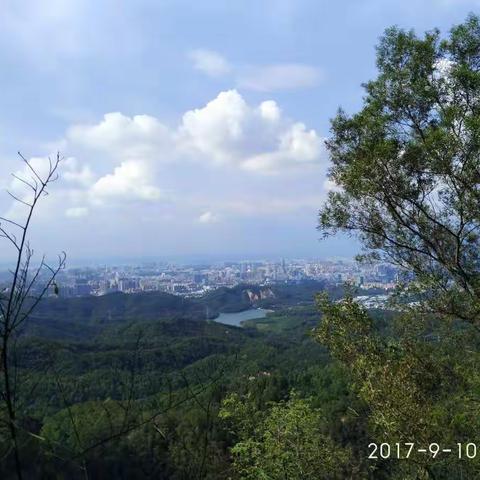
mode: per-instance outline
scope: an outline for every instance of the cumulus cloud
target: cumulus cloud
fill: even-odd
[[[168,161],[170,152],[173,148],[171,130],[154,117],[147,115],[138,115],[130,117],[118,112],[106,113],[100,123],[92,125],[76,125],[68,129],[66,138],[69,146],[74,148],[78,146],[82,148],[104,152],[118,159],[126,160],[139,159],[151,159]]]
[[[204,224],[208,224],[217,223],[219,220],[219,216],[210,211],[207,211],[203,213],[197,218],[198,223]]]
[[[188,56],[193,63],[194,68],[211,77],[217,77],[222,76],[230,72],[231,68],[226,59],[221,55],[215,51],[203,49],[196,49],[189,52]]]
[[[106,199],[131,200],[135,200],[156,201],[162,198],[162,193],[159,188],[149,183],[150,177],[147,167],[139,162],[129,161],[122,164],[114,169],[113,173],[104,176],[97,180],[91,188],[89,192],[94,202],[101,202]]]
[[[67,182],[78,185],[84,187],[88,187],[93,183],[95,176],[90,166],[88,165],[81,165],[78,159],[72,157],[67,159],[63,163],[63,171],[64,169],[63,177]]]
[[[124,162],[132,167],[132,163],[142,163],[144,169],[147,164],[152,175],[162,164],[201,160],[205,163],[215,165],[230,164],[256,172],[277,171],[290,167],[316,163],[320,160],[321,140],[317,133],[300,122],[294,122],[284,115],[274,100],[267,100],[256,106],[248,104],[237,90],[223,91],[203,107],[187,111],[177,128],[170,128],[155,117],[144,115],[130,117],[118,112],[106,114],[98,124],[73,126],[66,132],[67,147],[103,153],[113,160],[114,165]],[[91,181],[91,167],[82,169],[73,162],[70,177]]]
[[[273,123],[277,122],[280,118],[281,112],[278,106],[274,100],[268,100],[261,103],[259,107],[260,114],[263,118],[272,122]]]
[[[316,131],[308,128],[301,122],[294,121],[284,114],[275,101],[267,100],[255,105],[247,102],[237,90],[223,91],[204,106],[185,112],[177,126],[168,126],[156,117],[148,115],[128,116],[120,112],[106,113],[98,123],[73,125],[67,131],[62,143],[62,150],[69,154],[62,167],[65,193],[61,196],[66,217],[76,218],[86,215],[95,208],[122,204],[144,202],[152,204],[166,204],[191,193],[177,188],[188,171],[194,169],[199,172],[207,168],[209,172],[237,169],[251,176],[268,173],[280,174],[294,170],[302,171],[308,168],[322,165],[322,141]],[[218,216],[207,210],[197,220],[201,223],[211,223],[218,220]],[[31,159],[40,170],[48,166],[46,159]],[[173,179],[175,195],[171,196],[172,187],[166,182]],[[16,188],[24,188],[16,182],[11,185]]]
[[[293,122],[283,116],[275,101],[262,102],[258,107],[249,106],[235,89],[221,93],[203,108],[190,111],[185,114],[180,129],[180,135],[186,147],[203,154],[206,159],[218,164],[235,164],[247,170],[259,172],[278,172],[286,168],[316,163],[320,159],[321,141],[315,130],[307,130],[304,124]]]
[[[291,63],[293,64],[279,64],[250,68],[238,78],[238,84],[240,87],[262,92],[313,87],[318,84],[321,79],[321,74],[318,69],[309,65]]]
[[[13,201],[7,209],[2,213],[5,217],[16,220],[23,220],[28,210],[28,204],[32,204],[34,193],[33,188],[40,188],[39,179],[46,179],[51,166],[51,160],[47,157],[30,157],[28,161],[29,166],[25,164],[19,169],[14,172],[10,182],[6,185],[6,189],[19,200]],[[77,180],[81,182],[85,173],[85,169],[79,169],[78,163],[72,159],[67,159],[62,161],[60,167],[63,177],[68,180],[69,186],[78,187]],[[64,185],[62,187],[59,182],[54,181],[48,187],[48,192],[55,190],[55,197],[66,204],[70,202],[78,192],[77,188],[70,189]],[[50,203],[50,196],[45,198],[41,203],[43,207],[43,214],[52,214],[53,211],[48,212],[46,205]],[[84,187],[80,187],[80,191]]]
[[[6,185],[7,190],[23,201],[31,203],[34,194],[32,187],[40,188],[40,183],[39,179],[46,179],[53,162],[49,157],[32,157],[28,159],[28,164],[23,164],[22,168],[16,170],[13,174],[10,183]],[[61,160],[58,172],[61,171],[62,178],[66,180],[68,185],[64,185],[63,188],[69,191],[74,191],[78,188],[82,188],[90,185],[93,175],[88,165],[82,165],[75,159],[69,158]],[[59,190],[59,182],[55,181],[59,178],[55,174],[49,186],[48,191],[52,189]],[[75,188],[71,189],[72,185]]]
[[[32,191],[25,182],[28,182],[33,185],[38,182],[36,177],[44,178],[48,174],[50,163],[48,157],[33,157],[29,159],[30,167],[25,164],[19,169],[13,173],[11,181],[8,187],[9,191],[13,193],[17,196],[25,200],[31,197]],[[36,174],[33,173],[34,170]]]
[[[315,130],[307,130],[304,124],[300,123],[295,123],[279,137],[279,141],[278,150],[271,152],[262,153],[253,156],[247,159],[244,164],[244,168],[253,171],[272,171],[276,172],[283,167],[296,166],[298,167],[307,164],[311,164],[318,159],[320,148],[320,142]]]
[[[124,161],[114,168],[112,172],[104,175],[95,174],[89,165],[82,165],[79,159],[71,157],[62,161],[60,167],[63,181],[51,184],[49,190],[55,190],[55,198],[64,208],[65,216],[69,218],[77,218],[86,216],[91,211],[89,207],[125,203],[136,201],[154,202],[166,199],[166,196],[157,185],[147,161],[139,160]],[[16,197],[22,201],[13,203],[5,213],[7,217],[18,219],[24,216],[26,206],[22,202],[31,203],[32,190],[23,180],[33,185],[36,179],[35,174],[26,164],[22,169],[17,170],[7,188]],[[33,157],[28,160],[30,165],[41,178],[46,178],[50,163],[48,157]]]
[[[208,103],[205,107],[189,111],[184,114],[182,123],[180,127],[180,132],[186,146],[205,154],[207,158],[217,163],[225,163],[232,160],[242,153],[245,149],[244,141],[246,130],[251,124],[248,117],[253,120],[250,110],[243,98],[237,92],[233,91],[222,92],[213,100]],[[254,136],[249,140],[254,143]]]

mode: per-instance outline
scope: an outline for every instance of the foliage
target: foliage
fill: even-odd
[[[316,338],[329,349],[333,356],[349,367],[356,392],[366,405],[370,433],[379,444],[385,442],[391,444],[413,442],[417,445],[427,446],[432,443],[453,446],[460,442],[467,443],[475,437],[480,428],[478,417],[478,397],[480,382],[477,366],[480,359],[478,348],[480,338],[469,325],[455,323],[446,327],[431,319],[421,318],[417,312],[413,318],[407,314],[395,318],[396,330],[392,336],[385,336],[373,327],[374,323],[367,312],[350,298],[337,303],[331,303],[324,297],[319,297],[319,305],[324,314],[322,322],[315,332]],[[466,463],[453,455],[435,458],[414,452],[409,462],[390,460],[394,472],[401,478],[434,478],[450,479],[477,476],[480,472],[480,463],[475,459]],[[364,456],[368,454],[364,444]]]
[[[381,258],[398,265],[420,282],[432,310],[442,314],[452,314],[474,323],[478,321],[480,222],[478,184],[480,180],[480,48],[480,20],[472,15],[463,24],[453,28],[448,39],[442,40],[438,31],[427,32],[421,39],[414,32],[391,28],[387,30],[377,49],[378,77],[365,85],[366,93],[362,110],[351,117],[341,110],[332,122],[332,136],[327,143],[332,163],[330,179],[340,187],[331,193],[319,216],[319,229],[326,235],[341,231],[353,233],[361,239],[366,249],[366,257]]]
[[[312,407],[309,401],[300,398],[292,392],[289,400],[275,403],[265,412],[257,411],[250,394],[243,397],[233,394],[226,398],[219,416],[231,424],[239,440],[232,449],[234,460],[234,468],[242,479],[283,479],[314,480],[343,478],[344,469],[348,459],[348,451],[336,445],[321,429],[324,423],[320,410]]]

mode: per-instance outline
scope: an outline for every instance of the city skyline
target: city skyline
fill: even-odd
[[[280,284],[299,284],[310,281],[325,282],[331,285],[342,285],[349,283],[365,290],[372,289],[383,292],[394,290],[397,280],[398,270],[389,265],[380,263],[363,265],[352,261],[340,260],[284,259],[278,260],[247,260],[197,264],[166,262],[151,262],[109,265],[94,265],[63,269],[58,275],[53,288],[48,291],[47,296],[64,297],[101,296],[119,292],[127,294],[146,292],[162,292],[189,297],[202,297],[209,292],[223,287],[232,288],[243,285],[267,287]],[[0,271],[0,287],[10,279],[10,273]]]

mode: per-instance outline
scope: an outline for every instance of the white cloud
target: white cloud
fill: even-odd
[[[250,68],[238,78],[238,85],[243,88],[264,92],[312,87],[318,84],[321,79],[321,74],[318,69],[309,65],[292,63],[290,64],[279,64]]]
[[[34,193],[31,187],[40,188],[38,176],[43,180],[46,179],[52,164],[48,157],[33,157],[28,159],[30,167],[25,164],[19,169],[14,172],[10,183],[6,185],[7,190],[16,197],[27,204],[32,204]],[[14,200],[2,214],[7,218],[22,222],[28,212],[27,206],[21,202]],[[57,200],[61,199],[65,201],[74,196],[76,191],[63,188],[58,181],[52,181],[47,188],[48,192],[55,190],[55,196]],[[62,176],[69,177],[70,175],[75,178],[77,164],[70,159],[60,162],[59,171],[62,171]],[[41,203],[42,207],[42,215],[50,215],[54,214],[54,210],[50,210],[45,206],[51,202],[51,196],[47,196]],[[56,179],[55,175],[52,180]]]
[[[88,187],[93,183],[95,176],[90,166],[88,165],[81,165],[79,161],[75,158],[72,157],[67,159],[63,162],[64,167],[63,178],[67,181],[73,184],[76,184],[83,187]]]
[[[48,190],[54,192],[41,202],[41,216],[51,216],[57,214],[58,209],[64,210],[65,216],[71,218],[80,218],[88,215],[92,207],[122,204],[135,201],[155,202],[166,198],[162,191],[155,185],[148,165],[140,161],[126,161],[114,168],[113,172],[102,176],[95,175],[89,165],[82,165],[79,159],[71,157],[62,161],[59,166],[62,181],[50,183]],[[7,188],[11,193],[24,202],[31,203],[33,194],[32,190],[22,179],[34,185],[36,179],[35,174],[25,164],[22,169],[17,170]],[[3,214],[7,218],[19,221],[24,218],[27,212],[27,206],[14,200]],[[48,157],[34,157],[27,160],[40,178],[46,178],[50,164]]]
[[[272,123],[280,120],[281,112],[278,106],[275,101],[269,100],[261,103],[259,108],[261,116],[266,119],[271,121]]]
[[[119,112],[106,113],[101,122],[93,125],[77,125],[70,128],[67,132],[67,141],[71,147],[79,146],[83,148],[105,152],[118,159],[126,160],[139,159],[154,159],[160,161],[168,161],[170,152],[173,149],[171,131],[156,118],[148,115],[138,115],[129,117]]]
[[[197,49],[188,53],[188,56],[192,62],[193,68],[201,72],[210,77],[219,77],[229,75],[233,82],[241,88],[256,91],[265,92],[306,88],[312,87],[318,84],[322,79],[322,72],[318,68],[311,65],[299,63],[280,63],[268,65],[234,65],[229,63],[226,58],[217,52],[211,50]]]
[[[314,164],[318,159],[321,148],[320,140],[314,130],[306,130],[305,124],[297,123],[291,126],[280,138],[278,149],[276,151],[263,153],[250,157],[244,164],[244,168],[253,171],[271,171],[278,172],[280,168],[293,166],[300,167],[304,165]]]
[[[13,177],[7,189],[20,198],[26,200],[30,198],[32,194],[32,190],[26,185],[25,181],[33,185],[37,182],[38,185],[36,176],[37,175],[43,178],[48,174],[50,164],[48,157],[33,157],[29,159],[29,167],[23,163],[22,168],[13,173]],[[32,168],[37,173],[35,175],[32,170]]]
[[[211,77],[218,77],[229,73],[231,69],[230,65],[224,57],[218,53],[214,51],[203,49],[196,49],[189,52],[188,56],[193,63],[194,68]]]
[[[154,185],[150,184],[150,176],[147,167],[141,163],[132,161],[128,162],[124,162],[114,169],[113,173],[101,177],[90,189],[89,194],[94,202],[101,202],[106,199],[131,200],[157,201],[161,199],[163,195],[160,189]]]
[[[297,167],[319,163],[321,150],[321,139],[314,130],[308,130],[301,122],[294,122],[283,114],[274,100],[267,100],[256,106],[248,104],[236,89],[222,92],[203,107],[188,111],[183,116],[178,128],[169,128],[154,116],[140,115],[129,117],[119,112],[106,114],[98,124],[74,126],[67,130],[66,145],[73,150],[80,148],[84,156],[96,152],[107,156],[102,158],[103,166],[109,158],[114,167],[122,163],[142,163],[142,168],[149,168],[149,175],[154,177],[159,168],[166,163],[175,164],[199,161],[213,165],[234,165],[254,172],[277,171],[293,166]],[[72,163],[69,179],[89,183],[92,177],[91,167],[80,169],[79,165]]]
[[[197,218],[198,223],[207,224],[217,223],[219,220],[219,216],[210,211],[207,211],[203,213]]]
[[[201,176],[186,187],[189,172],[195,170],[195,175],[202,175],[203,167],[208,167],[208,175],[214,175],[214,171],[231,173],[235,168],[251,177],[263,173],[282,174],[294,170],[305,171],[312,167],[322,166],[322,142],[317,132],[287,117],[273,99],[250,105],[235,89],[222,92],[203,107],[187,111],[176,127],[170,127],[154,116],[138,115],[130,117],[119,112],[105,114],[98,123],[74,125],[67,130],[65,137],[61,142],[63,151],[69,155],[62,165],[62,208],[68,217],[79,217],[97,208],[141,202],[162,205],[170,204],[172,196],[165,191],[175,193],[176,200],[192,193],[186,189],[198,184],[201,189]],[[201,223],[209,223],[219,218],[211,212],[207,211],[197,220]],[[31,159],[40,170],[48,165],[47,159]],[[15,189],[24,187],[13,182]]]
[[[48,157],[32,157],[28,159],[29,166],[23,163],[21,168],[15,171],[10,182],[5,188],[18,198],[30,204],[34,194],[32,187],[40,187],[39,178],[45,180],[55,160]],[[81,166],[73,157],[60,161],[58,169],[47,189],[48,192],[53,189],[57,190],[62,189],[57,181],[60,171],[63,179],[64,178],[70,183],[69,187],[72,187],[72,183],[76,187],[83,187],[87,185],[85,181],[87,177],[91,178],[90,176],[91,172],[88,166]]]
[[[221,93],[203,108],[192,110],[184,114],[180,131],[186,145],[194,150],[204,153],[207,158],[217,163],[226,163],[234,159],[242,152],[248,121],[250,110],[243,98],[235,91],[220,92]],[[251,142],[255,141],[252,136]]]
[[[85,207],[71,207],[66,210],[65,213],[66,216],[72,218],[81,218],[87,216],[89,212],[89,209]]]
[[[257,107],[249,106],[235,89],[221,93],[203,108],[190,111],[184,115],[180,131],[184,145],[203,154],[205,159],[218,164],[235,164],[247,170],[259,172],[278,172],[286,168],[318,163],[320,159],[321,141],[315,130],[309,130],[301,123],[295,123],[281,115],[280,110],[274,101],[263,102]]]

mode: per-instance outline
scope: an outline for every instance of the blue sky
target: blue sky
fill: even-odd
[[[73,260],[82,258],[201,255],[220,256],[352,256],[357,244],[345,238],[319,243],[315,217],[329,187],[325,178],[329,160],[322,143],[328,135],[329,121],[340,105],[352,113],[361,106],[362,83],[375,75],[375,44],[385,28],[394,24],[421,32],[438,26],[443,32],[480,8],[479,0],[356,1],[286,0],[174,1],[4,0],[0,1],[0,156],[3,168],[0,186],[24,194],[7,172],[23,172],[15,151],[20,150],[42,170],[46,156],[60,149],[65,156],[61,177],[40,209],[35,223],[34,240],[39,249],[50,253],[65,249]],[[0,211],[19,219],[23,212],[2,194]],[[0,249],[0,259],[8,259],[9,251]]]

